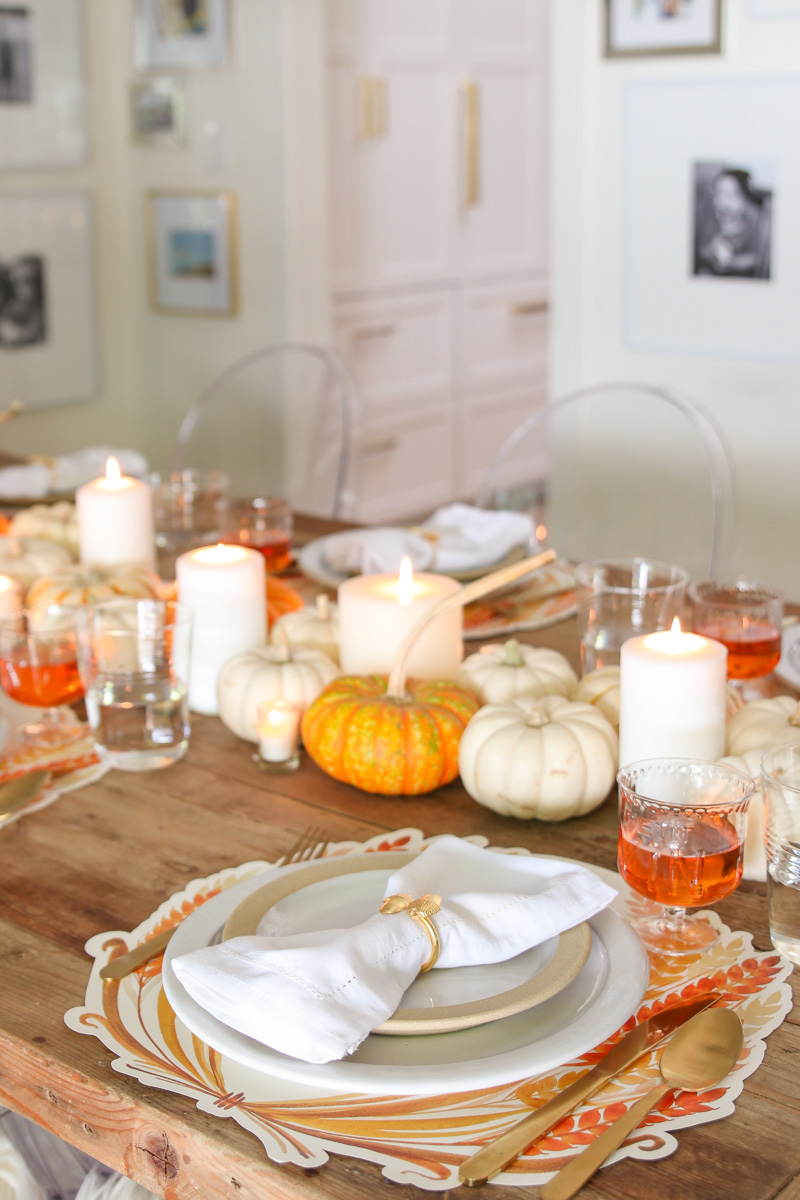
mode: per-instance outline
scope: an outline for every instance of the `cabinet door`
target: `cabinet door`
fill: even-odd
[[[423,519],[435,509],[453,498],[453,443],[452,414],[448,407],[420,407],[418,412],[405,411],[402,417],[368,422],[354,455],[356,486],[355,518],[368,523],[390,522],[409,519]]]
[[[456,270],[461,276],[475,278],[526,271],[545,275],[547,268],[548,140],[547,0],[452,0],[454,60],[460,80],[457,122],[459,193],[454,220],[456,224]]]

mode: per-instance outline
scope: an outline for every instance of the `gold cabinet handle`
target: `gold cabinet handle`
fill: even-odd
[[[371,76],[362,76],[359,82],[360,99],[359,104],[359,124],[358,135],[361,140],[370,140],[388,135],[388,92],[386,80]]]
[[[549,305],[545,299],[540,301],[531,301],[515,303],[510,306],[510,311],[513,316],[524,316],[538,314],[548,311]]]
[[[361,446],[361,453],[364,457],[371,456],[376,456],[389,453],[397,449],[398,443],[398,437],[391,435],[384,438],[371,441]]]
[[[355,329],[352,334],[353,340],[366,340],[383,338],[393,336],[396,332],[396,326],[388,323],[380,325],[367,326]]]
[[[471,207],[477,204],[479,199],[479,162],[480,152],[479,139],[480,89],[478,84],[473,81],[467,81],[463,85],[464,139],[464,162],[465,166],[464,189],[464,207]]]
[[[368,140],[373,137],[372,124],[372,81],[370,77],[362,76],[359,82],[360,99],[359,110],[359,126],[358,135],[361,140]]]

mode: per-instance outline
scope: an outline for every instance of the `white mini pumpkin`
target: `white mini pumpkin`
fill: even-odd
[[[44,607],[50,605],[77,607],[96,604],[104,601],[122,597],[138,599],[160,597],[160,581],[156,573],[141,564],[119,564],[107,565],[72,564],[67,567],[41,577],[32,586],[28,594],[27,602],[30,607]]]
[[[71,564],[73,560],[71,553],[67,548],[51,540],[39,538],[5,535],[0,537],[0,573],[15,579],[25,591],[40,577]]]
[[[583,677],[572,694],[571,699],[595,705],[606,717],[615,728],[619,729],[620,707],[620,667],[615,664],[593,670]]]
[[[331,658],[335,663],[339,663],[339,630],[338,607],[324,592],[316,596],[315,604],[283,615],[275,622],[270,632],[270,642],[275,645],[281,645],[284,634],[292,648],[313,648],[321,650]]]
[[[511,639],[504,644],[487,645],[465,659],[456,676],[456,681],[474,690],[484,704],[502,704],[521,696],[542,697],[546,695],[570,696],[578,683],[577,676],[565,657],[555,650],[528,646]]]
[[[800,707],[796,699],[787,695],[750,701],[731,717],[727,724],[726,737],[726,751],[728,755],[742,756],[752,750],[764,751],[778,745],[791,742],[800,743]]]
[[[265,646],[238,654],[224,664],[218,676],[217,693],[220,720],[237,736],[252,742],[258,742],[257,713],[259,705],[267,701],[282,698],[297,705],[301,715],[328,683],[341,674],[338,666],[323,652],[313,649],[300,649],[293,652],[284,646]]]
[[[720,759],[721,763],[749,775],[755,783],[755,791],[748,804],[743,869],[744,877],[748,879],[765,880],[767,867],[762,822],[761,771],[760,766],[763,754],[760,749],[747,751],[741,756],[730,755]]]
[[[53,541],[66,547],[70,552],[72,558],[77,560],[79,547],[75,505],[66,500],[52,505],[38,504],[19,511],[11,519],[9,529],[11,535],[19,537],[34,537]]]
[[[521,696],[510,704],[486,705],[473,716],[463,734],[459,747],[459,769],[465,789],[479,803],[504,815],[548,821],[558,821],[585,814],[604,802],[616,778],[619,748],[618,737],[611,723],[596,706],[552,695],[536,699]]]

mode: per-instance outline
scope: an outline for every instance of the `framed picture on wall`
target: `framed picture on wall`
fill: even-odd
[[[606,17],[605,36],[605,56],[610,57],[663,54],[717,53],[721,51],[722,29],[722,0],[605,0]]]
[[[800,0],[749,0],[749,12],[751,16],[756,18],[769,17],[795,17],[800,16]]]
[[[236,250],[236,204],[234,194],[228,191],[210,192],[157,191],[147,196],[150,251],[151,305],[158,312],[202,316],[233,316],[237,309]]]
[[[82,8],[79,0],[15,0],[15,4],[0,2],[0,168],[10,168],[75,166],[86,159],[87,144],[84,77],[82,55]]]
[[[130,90],[131,116],[131,135],[134,142],[158,148],[172,149],[186,144],[185,93],[183,84],[179,81],[166,78],[132,84]]]
[[[95,311],[92,250],[93,238],[91,202],[88,193],[12,193],[0,195],[0,408],[17,399],[28,409],[85,399],[96,393]]]
[[[226,62],[228,51],[228,0],[137,0],[135,32],[135,66],[141,71],[166,71],[199,69],[219,67]]]

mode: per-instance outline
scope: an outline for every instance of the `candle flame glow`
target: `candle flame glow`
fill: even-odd
[[[242,547],[218,543],[217,545],[205,547],[192,552],[195,559],[203,563],[221,564],[239,561],[247,556],[247,551]]]
[[[650,648],[671,655],[683,655],[696,652],[705,648],[708,644],[706,639],[696,634],[683,632],[679,619],[676,615],[669,630],[648,635],[644,640],[644,644]]]
[[[682,630],[679,618],[676,616],[673,620],[670,630],[670,634],[676,634],[680,635],[682,632]]]
[[[107,460],[106,469],[106,481],[109,486],[118,486],[121,482],[121,472],[119,464],[117,460],[114,456],[110,456]]]
[[[411,561],[408,556],[404,556],[400,565],[398,579],[398,601],[401,605],[408,606],[413,602],[414,584],[413,571]]]

